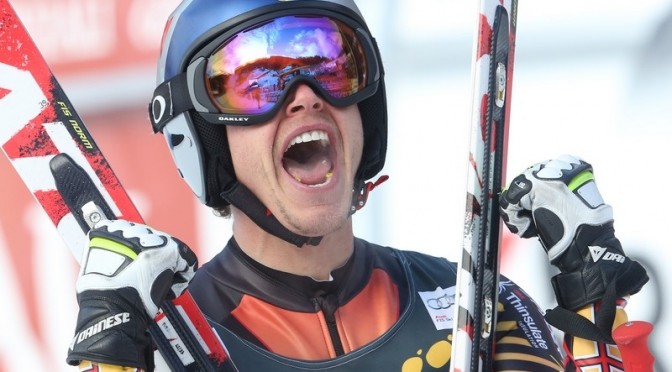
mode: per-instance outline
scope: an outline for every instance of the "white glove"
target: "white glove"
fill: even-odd
[[[511,231],[526,239],[537,236],[546,250],[551,263],[560,269],[560,273],[552,278],[552,283],[559,306],[546,314],[547,322],[571,335],[612,344],[611,331],[615,314],[616,299],[638,292],[648,280],[646,270],[637,262],[626,256],[620,242],[615,236],[612,208],[604,202],[595,184],[591,165],[577,157],[566,155],[556,159],[536,164],[526,170],[512,181],[508,189],[503,191],[500,200],[500,209],[504,222]],[[600,308],[595,326],[574,312],[584,306],[598,302],[608,304]]]
[[[80,276],[77,282],[77,294],[91,289],[102,290],[129,287],[133,288],[138,292],[148,315],[152,318],[158,313],[159,307],[164,300],[178,297],[186,288],[194,273],[197,266],[196,256],[184,243],[173,237],[144,225],[121,220],[103,220],[89,232],[90,243],[88,253],[84,259]]]
[[[538,235],[552,262],[565,252],[574,238],[578,228],[583,225],[599,226],[613,220],[612,208],[605,203],[595,184],[591,165],[576,157],[565,155],[556,159],[536,164],[514,179],[500,199],[500,205],[504,221],[511,231],[522,237],[528,238]]]
[[[164,300],[177,297],[185,290],[197,267],[197,257],[185,244],[173,237],[144,225],[120,220],[104,220],[89,232],[89,244],[76,285],[78,302],[80,307],[75,333],[67,357],[68,364],[76,365],[82,360],[148,369],[152,364],[151,357],[152,349],[147,330],[149,324],[159,311],[159,307]]]

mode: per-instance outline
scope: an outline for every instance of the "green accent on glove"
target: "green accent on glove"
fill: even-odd
[[[129,258],[134,261],[139,255],[129,247],[114,241],[108,239],[97,237],[93,237],[90,242],[90,248],[98,248],[103,249],[120,254]]]
[[[572,179],[568,185],[568,188],[573,192],[581,186],[586,183],[590,181],[594,180],[594,176],[592,172],[589,170],[585,170]]]

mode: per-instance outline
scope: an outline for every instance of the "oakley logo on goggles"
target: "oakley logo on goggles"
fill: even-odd
[[[357,103],[373,95],[377,89],[380,73],[373,42],[362,29],[331,17],[307,15],[277,17],[262,23],[241,26],[220,36],[203,49],[193,58],[186,71],[156,87],[150,109],[150,113],[155,131],[161,131],[164,125],[174,117],[190,109],[195,109],[209,122],[214,124],[247,125],[260,123],[270,119],[278,112],[291,88],[301,82],[308,84],[328,102],[338,108]]]

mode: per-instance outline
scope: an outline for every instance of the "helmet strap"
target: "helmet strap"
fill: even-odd
[[[310,237],[297,234],[284,227],[263,203],[245,186],[238,181],[234,181],[229,184],[220,195],[225,200],[244,213],[265,231],[298,247],[302,247],[306,244],[316,246],[321,242],[323,236]],[[364,206],[368,199],[369,192],[390,178],[385,174],[374,182],[368,182],[358,181],[353,191],[352,205],[350,211],[351,215]]]
[[[221,197],[244,213],[265,231],[279,238],[297,246],[301,247],[306,244],[317,246],[322,238],[321,236],[315,237],[309,237],[300,235],[292,232],[282,225],[277,219],[249,189],[239,182],[235,181],[221,193]]]

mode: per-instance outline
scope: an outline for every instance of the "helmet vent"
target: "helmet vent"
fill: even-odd
[[[170,136],[170,143],[172,147],[175,147],[179,145],[184,141],[185,137],[184,135],[180,134],[174,134]]]

